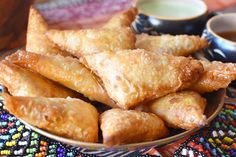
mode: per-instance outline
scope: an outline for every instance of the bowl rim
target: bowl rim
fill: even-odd
[[[184,18],[176,18],[165,16],[156,15],[149,13],[148,13],[140,8],[139,9],[138,4],[147,1],[145,0],[136,0],[136,5],[139,11],[139,13],[142,13],[152,17],[154,17],[160,20],[173,21],[180,21],[191,20],[199,18],[202,16],[205,16],[203,15],[207,14],[208,10],[208,8],[205,2],[203,1],[195,0],[191,0],[193,1],[197,3],[198,3],[204,7],[204,11],[201,13],[197,15],[192,16]]]
[[[161,139],[152,141],[135,143],[129,144],[119,145],[111,147],[106,147],[104,144],[100,143],[83,142],[58,136],[54,134],[48,132],[34,126],[28,123],[23,120],[18,118],[25,126],[42,135],[57,141],[68,144],[73,146],[80,147],[93,150],[108,150],[106,151],[113,150],[123,150],[121,151],[128,150],[133,150],[142,148],[146,148],[155,146],[159,146],[173,142],[178,140],[199,130],[206,126],[200,126],[196,128],[190,130],[184,131],[175,135],[171,136]],[[224,105],[224,99],[226,91],[226,89],[220,89],[216,91],[219,92],[221,96],[220,100],[216,109],[207,119],[207,123],[209,124],[218,114],[220,112]]]
[[[211,25],[214,20],[217,20],[223,17],[232,16],[236,17],[236,13],[226,13],[224,14],[220,14],[213,17],[208,20],[206,24],[207,31],[208,31],[215,37],[232,45],[236,46],[236,42],[232,41],[222,37],[216,33],[216,32],[212,30]]]

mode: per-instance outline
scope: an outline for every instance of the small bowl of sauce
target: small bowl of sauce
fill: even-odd
[[[139,14],[134,23],[133,24],[134,29],[139,33],[147,33],[151,34],[160,33],[173,34],[171,35],[182,34],[195,34],[200,35],[202,32],[206,23],[207,17],[207,8],[206,4],[202,1],[198,0],[138,0],[136,5],[139,10]]]
[[[206,50],[206,57],[211,60],[216,60],[224,62],[232,62],[236,63],[236,13],[231,13],[227,14],[222,14],[215,16],[208,21],[206,25],[206,29],[204,30],[203,37],[209,40],[209,46]]]
[[[217,34],[223,38],[231,41],[236,42],[236,28],[235,31],[230,31],[218,32]]]

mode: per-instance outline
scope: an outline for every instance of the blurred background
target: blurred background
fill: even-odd
[[[73,29],[93,27],[99,27],[103,23],[109,19],[114,14],[126,9],[135,4],[135,0],[71,0],[1,0],[0,3],[0,50],[5,50],[24,45],[25,41],[25,37],[27,22],[29,8],[32,3],[42,14],[48,23],[52,28],[62,28]],[[220,11],[224,8],[224,12],[232,12],[236,11],[236,0],[204,0],[208,6],[209,12],[214,11]]]

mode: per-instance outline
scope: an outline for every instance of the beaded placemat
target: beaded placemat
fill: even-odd
[[[220,113],[216,118],[211,124],[210,127],[204,129],[199,132],[199,133],[192,136],[188,139],[175,151],[174,156],[176,157],[183,156],[196,157],[194,156],[203,157],[236,157],[236,105],[234,104],[225,104],[224,107]]]
[[[141,150],[126,152],[121,151],[117,152],[111,151],[112,152],[103,151],[99,151],[89,150],[85,148],[76,148],[53,140],[43,136],[33,131],[22,123],[17,118],[10,114],[5,110],[3,108],[3,104],[1,100],[0,105],[0,156],[9,156],[40,157],[68,157],[99,156],[136,156],[144,153],[148,150]]]
[[[10,114],[5,110],[3,108],[2,97],[0,100],[0,156],[9,156],[40,157],[69,157],[98,156],[111,156],[116,157],[129,156],[160,156],[167,157],[165,156],[186,157],[236,157],[236,104],[226,104],[220,113],[210,125],[210,126],[203,129],[202,130],[186,139],[182,139],[183,143],[179,141],[168,146],[164,146],[159,148],[152,148],[133,151],[109,151],[111,152],[103,151],[89,150],[85,148],[79,148],[67,145],[48,138],[41,135],[33,131],[22,123],[17,118]],[[182,144],[178,146],[180,142]]]

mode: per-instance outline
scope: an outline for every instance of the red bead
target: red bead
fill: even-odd
[[[203,153],[208,157],[212,157],[210,153],[207,151]]]
[[[195,143],[191,141],[190,144],[189,142],[190,147],[195,147],[196,144]]]
[[[198,147],[198,151],[201,152],[203,152],[203,148],[202,145],[199,145]]]
[[[1,129],[0,132],[3,133],[7,132],[7,129]]]
[[[9,122],[8,125],[10,127],[11,127],[15,124],[13,122]]]

